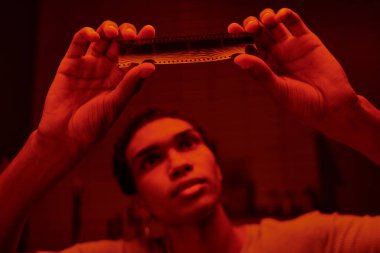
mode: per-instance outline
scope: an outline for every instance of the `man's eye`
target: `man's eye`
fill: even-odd
[[[199,139],[197,137],[193,136],[189,136],[184,138],[179,142],[179,149],[182,150],[187,150],[195,148],[198,144],[199,143]]]
[[[142,159],[142,161],[141,166],[140,164],[141,169],[148,169],[153,167],[162,161],[162,157],[158,154],[150,154],[146,156]]]

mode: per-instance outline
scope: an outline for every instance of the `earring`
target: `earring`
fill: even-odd
[[[143,229],[145,237],[149,238],[151,236],[151,232],[150,223],[152,218],[149,218],[147,222],[144,222],[144,229]]]
[[[151,215],[144,223],[143,227],[144,235],[148,238],[152,238],[157,239],[162,237],[163,236],[163,232],[161,224],[160,224],[154,216],[155,215]]]

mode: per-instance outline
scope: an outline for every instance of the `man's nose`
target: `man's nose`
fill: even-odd
[[[168,170],[170,179],[174,180],[179,178],[185,175],[189,172],[193,170],[193,164],[189,163],[185,156],[180,152],[174,149],[168,151],[169,165],[169,166]]]

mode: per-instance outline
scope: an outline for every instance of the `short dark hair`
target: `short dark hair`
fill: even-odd
[[[141,128],[147,124],[156,120],[163,118],[174,118],[183,120],[187,122],[194,127],[195,130],[199,132],[202,137],[204,142],[210,149],[213,153],[217,162],[219,162],[219,158],[216,151],[215,145],[211,144],[205,135],[204,131],[192,120],[181,115],[174,111],[168,111],[160,109],[151,108],[138,115],[129,123],[125,129],[124,133],[117,142],[114,147],[113,166],[113,172],[116,179],[122,190],[126,195],[130,195],[137,194],[137,190],[135,180],[130,166],[127,161],[125,152],[131,140],[136,132]]]

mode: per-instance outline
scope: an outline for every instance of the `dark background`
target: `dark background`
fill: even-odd
[[[257,83],[253,83],[245,73],[228,61],[187,65],[157,66],[157,71],[145,84],[142,92],[136,96],[105,140],[98,144],[82,162],[77,169],[55,187],[35,208],[28,223],[19,249],[26,250],[42,249],[53,250],[61,249],[75,242],[134,235],[131,227],[122,224],[130,224],[131,199],[123,197],[112,176],[111,169],[112,146],[124,125],[132,115],[148,106],[156,106],[175,109],[201,123],[217,144],[223,169],[225,189],[223,199],[227,211],[235,223],[256,221],[267,216],[285,219],[316,209],[328,212],[335,211],[354,214],[379,214],[380,169],[358,153],[344,146],[327,139],[282,113]],[[84,26],[97,27],[103,20],[110,19],[118,23],[129,22],[140,28],[146,24],[155,25],[158,36],[215,33],[224,32],[230,22],[240,22],[249,15],[258,15],[263,8],[270,7],[276,10],[285,6],[297,11],[343,65],[354,89],[379,108],[380,102],[380,52],[378,48],[380,41],[379,17],[380,5],[378,1],[309,0],[211,1],[77,1],[26,1],[8,2],[2,13],[2,40],[0,111],[2,116],[0,150],[2,168],[17,153],[31,131],[37,126],[46,93],[60,61],[74,33]]]

